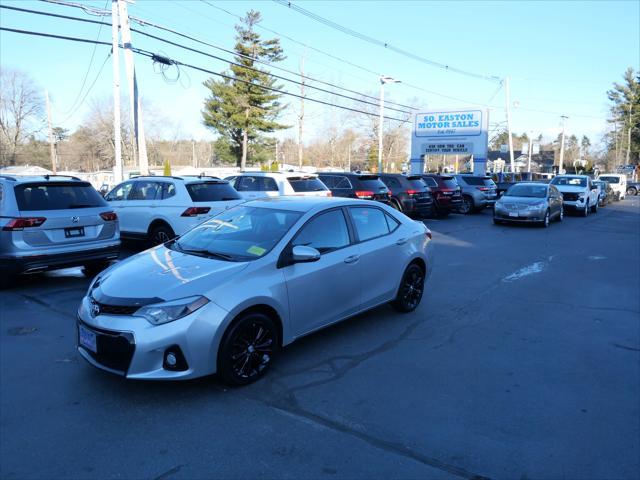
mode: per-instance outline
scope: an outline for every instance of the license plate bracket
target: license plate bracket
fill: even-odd
[[[78,325],[79,333],[79,344],[83,347],[93,352],[93,353],[97,353],[97,337],[95,333],[86,328],[81,325]]]
[[[65,238],[70,238],[83,237],[85,236],[85,232],[84,227],[72,227],[68,228],[64,229],[65,234]]]
[[[509,216],[512,217],[517,217],[519,216],[517,212],[509,212]]]

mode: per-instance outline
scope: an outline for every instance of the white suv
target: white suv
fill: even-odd
[[[598,180],[607,181],[610,185],[615,193],[618,193],[621,201],[625,198],[627,187],[627,179],[626,175],[618,174],[604,174],[599,176]]]
[[[585,217],[591,212],[596,214],[598,210],[598,189],[597,185],[593,183],[591,178],[586,175],[558,175],[551,180],[550,184],[554,185],[561,193],[563,197],[563,204],[565,211],[572,209]]]
[[[331,196],[331,192],[321,180],[315,174],[311,174],[298,172],[245,172],[235,176],[226,178],[244,199],[253,199],[268,196],[319,196],[326,197]]]
[[[106,195],[105,199],[116,212],[120,221],[121,237],[147,241],[154,245],[166,242],[177,235],[181,235],[202,222],[225,210],[243,202],[240,196],[228,182],[215,177],[190,177],[147,176],[133,178],[118,185]]]

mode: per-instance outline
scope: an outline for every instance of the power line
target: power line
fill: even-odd
[[[186,67],[230,80],[246,84],[266,90],[297,98],[304,98],[309,101],[345,110],[376,117],[379,114],[364,111],[342,105],[336,104],[313,98],[300,95],[271,87],[263,86],[259,86],[251,82],[232,77],[228,75],[220,73],[176,60],[160,56],[149,51],[132,47],[133,52],[152,59],[157,62],[166,64],[168,62],[173,65]],[[59,39],[85,43],[91,43],[109,46],[112,44],[106,42],[96,41],[89,39],[39,32],[16,29],[0,26],[0,31],[6,31],[28,35]],[[392,117],[384,117],[388,120],[396,121],[402,123],[406,123],[410,119],[403,119]]]
[[[138,29],[131,28],[132,31],[153,39],[187,50],[233,65],[253,71],[257,72],[261,72],[260,70],[228,60],[228,59],[221,57],[168,40]],[[0,5],[0,8],[6,8],[23,12],[66,19],[70,20],[81,21],[102,25],[108,25],[107,23],[94,20],[85,19],[78,17],[56,14],[36,10],[13,7],[8,7]],[[353,97],[336,92],[328,90],[312,85],[307,85],[308,87],[319,91],[354,101],[378,107],[378,104],[367,100]],[[276,74],[270,73],[270,75],[281,80],[300,85],[302,82],[282,76]],[[410,112],[392,107],[387,107],[388,110],[406,114],[410,114]],[[141,19],[133,18],[135,21],[154,26],[149,22]],[[191,39],[194,38],[176,32],[172,32]],[[234,52],[224,49],[226,52],[236,54]],[[245,56],[253,61],[253,57]],[[359,91],[355,93],[362,95]],[[46,2],[51,0],[42,0]],[[406,107],[410,109],[415,107]]]
[[[490,75],[480,74],[454,67],[435,61],[420,56],[392,45],[387,42],[366,35],[334,22],[301,7],[288,0],[273,0],[274,2],[287,7],[329,27],[361,40],[381,47],[417,61],[437,68],[467,76],[492,81],[500,80],[499,77]]]

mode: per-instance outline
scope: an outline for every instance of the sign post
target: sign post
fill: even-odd
[[[477,175],[485,175],[486,171],[488,143],[488,111],[484,109],[472,109],[468,110],[443,110],[423,112],[415,115],[411,149],[411,174],[423,174],[425,156],[435,154],[452,155],[473,155],[473,173]]]

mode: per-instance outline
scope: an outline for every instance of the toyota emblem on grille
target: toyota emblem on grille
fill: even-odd
[[[79,218],[78,216],[75,216],[71,217],[71,219],[73,223],[77,223],[79,222]]]
[[[91,312],[92,317],[95,317],[99,315],[100,313],[100,305],[96,303],[96,302],[92,300],[91,303],[90,314]]]

